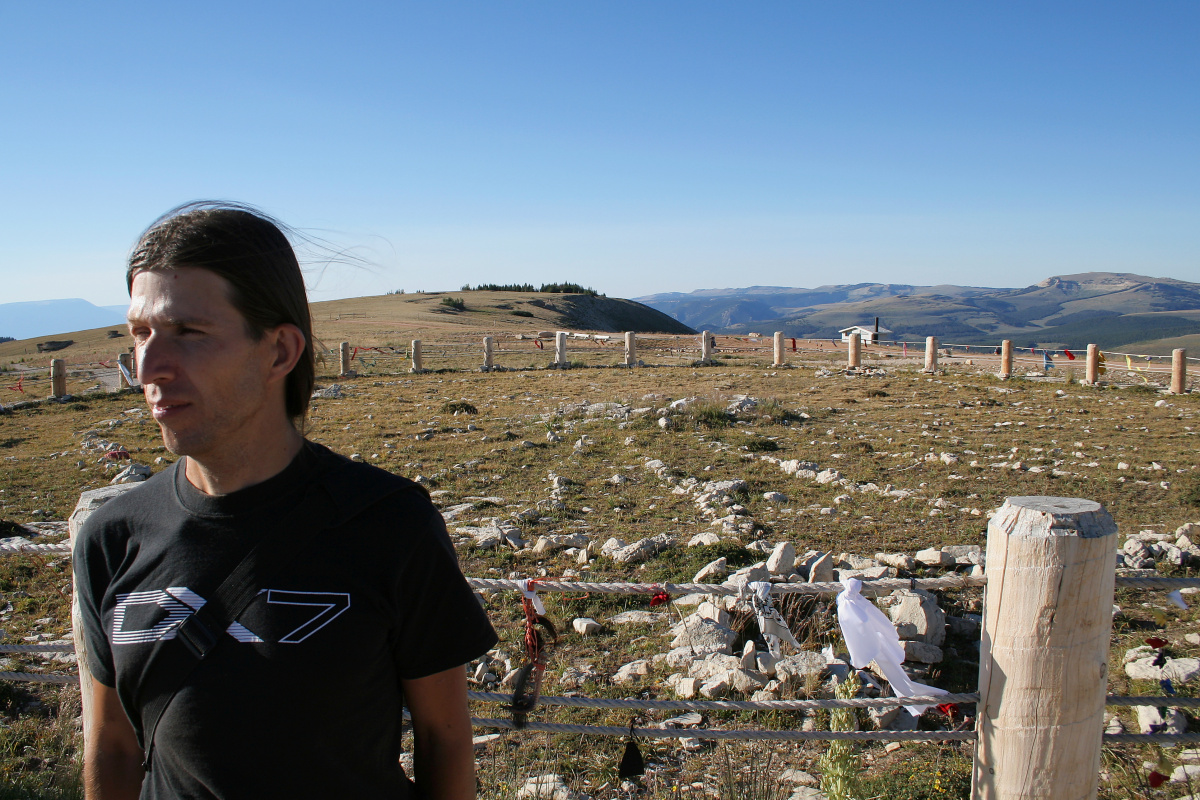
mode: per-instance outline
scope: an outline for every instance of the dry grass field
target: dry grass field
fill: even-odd
[[[741,567],[764,557],[744,545],[789,540],[800,554],[809,549],[864,555],[985,542],[987,515],[1011,495],[1088,497],[1104,504],[1123,532],[1166,531],[1200,519],[1200,393],[1169,397],[1148,386],[1086,387],[1069,380],[995,379],[976,365],[925,376],[912,359],[880,358],[859,374],[847,374],[829,357],[807,352],[786,369],[771,369],[762,349],[722,352],[714,366],[691,367],[687,352],[658,352],[643,368],[544,369],[549,354],[514,338],[506,370],[484,375],[447,350],[426,374],[408,374],[406,362],[367,352],[360,377],[339,380],[327,364],[318,385],[340,384],[341,397],[314,399],[307,434],[334,450],[423,481],[453,518],[448,524],[466,574],[479,577],[575,576],[648,582],[685,581],[718,555]],[[82,435],[93,429],[157,470],[171,460],[136,395],[85,391],[93,382],[82,376],[71,384],[72,402],[40,404],[0,414],[0,527],[67,518],[80,491],[108,484],[113,472],[81,452]],[[622,610],[649,609],[646,596],[546,595],[547,610],[563,635],[548,670],[544,693],[615,697],[671,697],[663,664],[635,684],[614,684],[610,678],[622,664],[666,650],[665,622],[614,626],[606,621]],[[4,683],[0,698],[0,797],[77,797],[77,690]],[[704,746],[694,753],[667,740],[641,743],[647,766],[640,796],[789,797],[792,785],[748,780],[787,768],[815,772],[823,747],[807,744]],[[578,792],[597,798],[627,796],[616,776],[622,741],[510,732],[479,751],[482,797],[510,798],[529,775],[557,772]],[[66,557],[0,556],[0,622],[6,643],[69,636],[70,567]],[[966,797],[971,748],[907,744],[894,752],[864,746],[864,798]],[[1196,631],[1197,612],[1172,608],[1161,594],[1120,591],[1113,643],[1112,694],[1158,694],[1158,686],[1134,685],[1119,668],[1122,654],[1153,632],[1171,641],[1174,654],[1200,655],[1183,634]],[[483,330],[424,306],[428,319],[390,322],[365,302],[361,311],[345,307],[316,322],[324,340],[403,347],[411,338],[477,343]],[[751,528],[722,534],[719,544],[688,548],[689,538],[714,528],[686,490],[688,479],[746,481],[737,499]],[[1179,797],[1183,787],[1147,788],[1142,762],[1158,760],[1158,749],[1114,748],[1107,755],[1102,797]],[[528,543],[557,534],[584,533],[592,539],[593,558],[582,564],[577,552],[478,547],[468,531],[492,520],[513,523]],[[785,609],[805,649],[842,648],[829,601],[805,601]],[[953,641],[925,680],[951,690],[974,691],[978,661],[970,641]],[[663,533],[676,537],[678,545],[636,566],[620,565],[597,553],[610,536],[630,542]],[[519,662],[522,610],[513,594],[496,593],[486,601],[507,655]],[[784,473],[777,461],[809,461],[855,481],[905,493],[857,492]],[[716,713],[707,716],[709,727],[798,728],[799,713]],[[536,720],[628,726],[629,714],[541,707]],[[6,670],[70,669],[41,656],[9,655]],[[940,598],[948,613],[978,612],[979,593],[963,592]],[[600,635],[581,637],[571,629],[571,619],[592,616],[606,626]],[[607,345],[594,345],[578,363],[616,363]],[[515,318],[508,332],[536,330],[538,320]],[[798,692],[828,697],[829,687],[813,681]],[[663,428],[659,410],[686,399]],[[478,716],[503,716],[501,706],[478,704]],[[672,716],[672,712],[646,712],[647,724]],[[661,460],[667,472],[646,470],[649,460]]]

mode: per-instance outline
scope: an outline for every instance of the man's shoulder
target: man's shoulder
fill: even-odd
[[[161,507],[162,500],[171,492],[175,468],[172,466],[153,475],[141,482],[102,487],[81,493],[80,504],[94,507],[85,521],[83,530],[116,522],[120,522]]]
[[[354,461],[319,445],[313,444],[327,464],[321,480],[343,512],[343,516],[357,514],[380,504],[392,507],[399,505],[411,507],[433,507],[428,491],[419,483],[370,464]]]

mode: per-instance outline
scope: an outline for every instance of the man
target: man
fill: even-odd
[[[415,779],[422,797],[462,800],[476,794],[464,664],[495,645],[496,636],[461,574],[440,516],[420,486],[370,466],[354,463],[304,439],[296,426],[306,412],[314,375],[313,337],[303,281],[293,250],[277,223],[246,207],[197,203],[169,213],[144,233],[130,258],[127,275],[131,301],[128,317],[146,400],[177,463],[91,515],[80,535],[75,566],[94,686],[83,773],[89,800],[140,798],[408,798],[416,795],[399,764],[403,705],[412,713]],[[241,585],[244,611],[226,598],[224,584]]]

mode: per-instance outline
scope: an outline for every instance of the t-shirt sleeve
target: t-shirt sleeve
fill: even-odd
[[[112,577],[108,565],[108,561],[102,545],[108,535],[108,526],[97,513],[88,518],[80,531],[73,555],[73,568],[82,624],[82,634],[87,652],[87,665],[93,677],[105,686],[116,687],[116,675],[111,646],[105,629],[101,607]]]
[[[411,521],[411,527],[404,533],[411,547],[399,576],[397,594],[400,619],[394,653],[400,677],[404,679],[420,678],[465,664],[495,647],[498,638],[483,608],[463,576],[441,515],[428,499],[415,491],[406,491],[400,498],[402,519]]]

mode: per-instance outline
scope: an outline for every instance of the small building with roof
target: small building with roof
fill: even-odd
[[[852,335],[857,333],[860,337],[860,341],[864,344],[878,344],[881,340],[886,339],[885,335],[894,332],[889,329],[880,327],[877,319],[873,328],[867,326],[857,325],[839,330],[842,342],[848,343]]]

